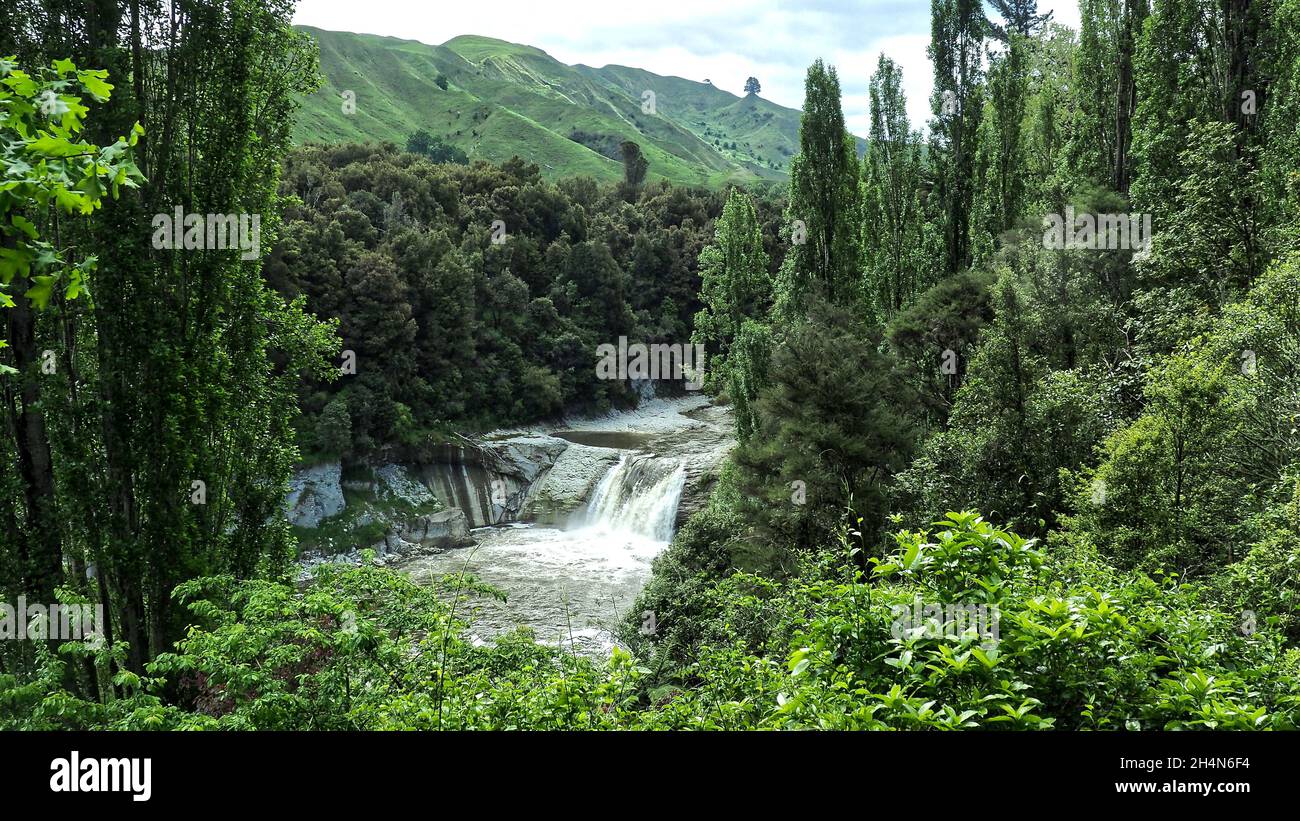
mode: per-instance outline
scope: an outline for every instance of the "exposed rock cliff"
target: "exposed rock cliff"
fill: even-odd
[[[408,458],[394,449],[386,450],[372,467],[349,467],[345,473],[337,462],[306,468],[295,476],[287,503],[290,522],[302,529],[320,531],[323,537],[308,546],[318,553],[347,552],[359,544],[373,546],[381,555],[410,553],[413,549],[440,550],[474,543],[469,531],[478,527],[518,521],[565,527],[587,507],[602,480],[632,451],[677,461],[686,474],[675,519],[678,526],[706,502],[720,466],[733,444],[730,409],[712,405],[705,396],[674,400],[649,399],[640,410],[597,419],[575,420],[557,436],[546,432],[514,432],[428,447]]]

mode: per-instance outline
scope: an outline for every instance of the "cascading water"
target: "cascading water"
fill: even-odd
[[[606,474],[591,493],[585,513],[578,514],[567,529],[518,524],[474,529],[478,546],[420,558],[404,569],[415,577],[451,574],[465,570],[509,593],[507,602],[475,600],[471,632],[480,639],[489,640],[522,624],[532,628],[540,641],[563,644],[572,643],[585,653],[606,653],[614,641],[611,628],[622,618],[649,577],[652,561],[669,543],[686,478],[685,467],[676,459],[628,452]]]
[[[677,509],[685,482],[685,470],[677,460],[656,458],[648,455],[635,454],[626,456],[606,474],[595,490],[589,503],[585,526],[592,528],[633,533],[659,542],[671,541]]]
[[[722,454],[732,426],[730,418],[719,412],[711,422],[681,414],[685,403],[662,402],[657,406],[585,428],[563,431],[563,437],[584,447],[619,451],[620,457],[589,490],[584,506],[571,516],[567,528],[518,523],[502,524],[489,506],[488,492],[496,475],[475,462],[472,454],[446,453],[443,467],[427,478],[435,491],[470,508],[472,522],[492,525],[472,530],[478,546],[414,558],[401,569],[417,580],[466,571],[509,594],[504,602],[479,597],[463,605],[473,639],[489,641],[520,626],[531,628],[538,641],[575,646],[579,652],[601,655],[613,645],[615,625],[624,624],[650,574],[653,561],[669,544],[690,471],[699,466],[695,449]],[[695,401],[689,409],[709,420],[711,404]],[[526,485],[507,487],[508,492],[530,492]],[[593,461],[608,465],[607,456]]]

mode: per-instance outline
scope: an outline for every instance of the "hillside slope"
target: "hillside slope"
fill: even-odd
[[[621,66],[568,66],[536,48],[478,36],[460,36],[436,46],[401,39],[300,27],[319,42],[323,88],[305,100],[294,133],[297,142],[390,141],[402,145],[413,131],[422,128],[465,151],[470,158],[503,161],[517,155],[540,166],[552,178],[585,174],[607,182],[622,178],[619,144],[628,139],[638,142],[650,162],[650,180],[665,178],[676,183],[715,186],[731,181],[784,180],[797,149],[800,112],[751,95],[738,97],[708,84]],[[654,113],[642,110],[647,91],[654,92]],[[345,112],[344,93],[355,93],[355,111]]]

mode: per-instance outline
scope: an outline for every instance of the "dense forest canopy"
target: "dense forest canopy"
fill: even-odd
[[[472,161],[432,124],[404,142],[292,145],[296,105],[320,86],[315,42],[290,26],[289,0],[133,4],[21,0],[0,13],[0,233],[0,386],[0,587],[5,600],[104,606],[103,640],[0,642],[0,727],[38,729],[752,729],[1295,729],[1300,710],[1300,0],[1080,0],[1080,29],[1061,26],[1031,0],[931,0],[932,119],[909,122],[901,66],[882,54],[870,78],[866,150],[846,128],[840,71],[821,59],[811,65],[789,180],[688,188],[654,176],[659,148],[627,139],[601,146],[623,179],[552,178],[527,151],[505,162]],[[597,377],[598,348],[621,339],[705,347],[704,390],[734,413],[737,444],[708,501],[661,554],[610,658],[592,659],[536,642],[525,628],[486,646],[466,638],[466,600],[509,595],[462,573],[422,586],[383,566],[324,566],[300,585],[283,501],[293,468],[323,458],[362,463],[380,448],[418,449],[495,428],[637,405],[645,385]],[[154,221],[172,213],[259,216],[258,247],[159,247]]]
[[[324,452],[361,452],[394,440],[414,444],[427,432],[441,428],[482,429],[534,420],[578,409],[601,410],[630,404],[636,395],[628,384],[598,380],[592,355],[599,345],[623,336],[646,343],[688,340],[700,301],[699,259],[722,208],[722,193],[663,184],[603,186],[582,178],[552,184],[541,177],[537,166],[518,160],[500,166],[437,164],[386,145],[300,148],[287,158],[279,191],[286,201],[283,234],[266,263],[267,282],[287,297],[305,296],[312,311],[323,318],[338,317],[343,348],[355,352],[356,380],[346,383],[312,385],[302,399],[307,433],[321,431],[313,419],[332,402],[349,413],[351,442],[301,441]],[[765,223],[774,234],[780,207],[771,196],[759,200]],[[505,226],[494,238],[494,222]]]

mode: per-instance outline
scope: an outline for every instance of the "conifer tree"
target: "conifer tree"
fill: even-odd
[[[989,3],[1002,19],[1003,25],[990,20],[989,25],[992,36],[1001,42],[1009,43],[1013,34],[1018,34],[1025,37],[1033,37],[1052,20],[1053,12],[1038,14],[1038,0],[989,0]]]

